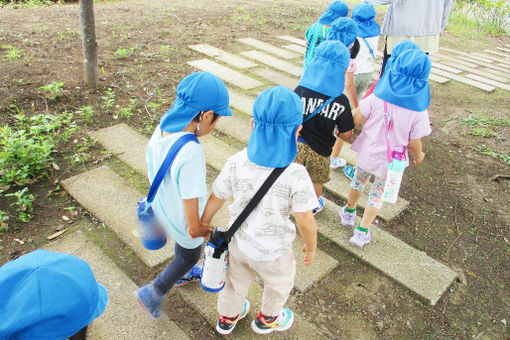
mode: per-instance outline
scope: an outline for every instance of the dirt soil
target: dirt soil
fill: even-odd
[[[300,37],[327,5],[329,1],[259,1],[235,0],[169,1],[156,0],[101,2],[95,3],[96,31],[98,37],[101,87],[96,91],[88,91],[82,79],[83,58],[77,3],[27,9],[0,8],[0,125],[14,123],[14,105],[26,114],[74,112],[79,129],[69,142],[59,145],[54,155],[60,170],[51,169],[29,187],[36,196],[34,218],[28,224],[17,221],[12,197],[1,197],[0,209],[11,215],[8,231],[0,232],[0,264],[42,246],[57,227],[66,227],[69,232],[80,227],[89,234],[138,285],[147,281],[161,269],[148,270],[109,230],[79,207],[66,192],[60,189],[58,181],[107,162],[140,188],[146,186],[144,179],[87,139],[86,132],[115,124],[123,121],[148,136],[163,113],[172,105],[178,81],[195,70],[185,62],[203,57],[186,47],[191,44],[207,43],[228,51],[239,49],[236,38],[251,37],[280,44],[275,36],[284,34]],[[406,171],[401,196],[410,201],[410,208],[390,223],[379,221],[379,226],[416,248],[445,263],[459,272],[461,280],[453,284],[436,306],[429,306],[403,287],[325,239],[320,239],[320,248],[339,260],[341,265],[305,294],[294,293],[300,313],[332,338],[357,339],[402,338],[433,339],[510,339],[510,231],[510,180],[502,175],[510,175],[509,163],[482,153],[477,149],[480,145],[510,157],[510,128],[509,124],[490,127],[497,136],[473,136],[472,129],[463,119],[477,114],[509,122],[510,91],[498,90],[490,94],[454,81],[442,85],[431,82],[432,98],[430,113],[433,133],[423,141],[427,157],[422,166],[412,166]],[[188,334],[200,339],[211,339],[217,336],[201,316],[172,292],[167,300],[166,312]],[[460,39],[445,32],[442,45],[466,51],[477,51],[496,46],[510,46],[510,37],[487,37],[483,40]],[[55,81],[64,82],[63,91],[55,101],[47,100],[41,87]],[[17,47],[21,56],[10,62],[6,57],[6,45]],[[90,122],[80,112],[80,106],[93,105],[95,114]],[[105,97],[111,97],[114,93],[114,103],[111,108],[104,107]],[[129,110],[121,111],[130,106],[130,99],[138,100]],[[120,50],[125,49],[126,58],[120,59]],[[382,22],[383,13],[378,13],[378,21]],[[19,190],[13,186],[7,192]]]

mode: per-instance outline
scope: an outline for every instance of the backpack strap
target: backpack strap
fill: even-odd
[[[328,106],[336,97],[331,97],[318,108],[307,117],[306,120],[303,121],[303,123],[308,121],[321,111],[324,107]]]
[[[153,181],[149,190],[147,197],[147,209],[154,199],[158,189],[165,176],[173,162],[176,156],[182,147],[188,142],[193,141],[199,144],[199,142],[195,134],[185,134],[178,139],[172,146],[168,152]]]
[[[373,50],[370,45],[366,39],[367,38],[362,38],[371,54],[374,60],[375,60],[375,55]]]

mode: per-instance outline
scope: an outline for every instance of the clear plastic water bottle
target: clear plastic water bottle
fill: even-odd
[[[225,278],[228,261],[228,245],[222,235],[226,230],[226,228],[220,227],[213,231],[209,240],[206,245],[204,252],[204,259],[203,270],[200,283],[201,287],[206,291],[215,293],[221,291],[225,284]]]
[[[392,156],[392,161],[388,165],[388,170],[384,188],[383,201],[392,203],[396,203],[403,176],[404,171],[406,166],[406,159],[405,152],[399,152],[393,151]]]

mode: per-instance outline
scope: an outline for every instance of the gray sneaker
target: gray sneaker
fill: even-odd
[[[367,233],[365,233],[357,229],[355,229],[353,233],[353,235],[350,239],[350,243],[360,248],[369,243],[370,243],[371,239],[371,234],[369,229]]]
[[[339,212],[339,217],[340,215],[342,225],[346,227],[354,227],[355,224],[356,212],[352,213],[350,213],[345,210],[347,206],[347,204],[344,206],[343,206]]]

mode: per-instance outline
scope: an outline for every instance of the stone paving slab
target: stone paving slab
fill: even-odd
[[[125,163],[136,170],[147,178],[148,174],[147,165],[145,160],[146,148],[148,143],[148,139],[134,130],[124,123],[121,123],[110,127],[87,133],[92,137],[98,140],[102,144],[104,148],[114,154]]]
[[[460,69],[445,65],[442,64],[437,62],[432,62],[432,67],[436,67],[436,68],[440,69],[457,74],[463,72]]]
[[[219,130],[226,135],[235,139],[247,145],[250,135],[250,131],[249,120],[244,117],[240,117],[234,113],[234,115],[230,117],[225,117],[220,119],[216,125],[215,129]],[[200,141],[201,139],[204,137],[200,137]]]
[[[477,81],[458,75],[444,71],[432,68],[432,72],[440,76],[447,77],[454,80],[473,86],[486,91],[488,92],[492,92],[495,88],[495,87],[481,83]]]
[[[307,43],[306,40],[302,39],[300,39],[290,36],[286,35],[282,35],[280,36],[276,36],[280,39],[292,42],[293,43],[303,46],[306,46]]]
[[[495,48],[504,52],[509,53],[510,53],[510,49],[508,48],[506,48],[498,46]]]
[[[62,185],[73,197],[77,202],[112,229],[124,243],[132,249],[142,261],[150,267],[155,267],[171,259],[173,256],[174,240],[169,237],[166,245],[162,249],[155,251],[151,251],[144,248],[140,239],[138,219],[136,215],[137,203],[142,196],[140,192],[129,184],[122,178],[107,166],[102,166],[85,172],[62,181]]]
[[[250,288],[247,298],[250,302],[251,308],[247,316],[237,324],[230,336],[234,339],[244,339],[248,340],[255,339],[326,339],[326,337],[312,324],[298,314],[294,313],[295,320],[293,326],[288,330],[284,332],[274,332],[269,335],[258,335],[251,330],[251,323],[255,318],[260,308],[263,290],[260,285],[254,282]],[[216,307],[217,305],[217,294],[206,292],[202,290],[198,284],[190,284],[179,289],[179,292],[186,302],[192,306],[204,317],[211,327],[215,328],[219,317]]]
[[[496,70],[502,72],[507,73],[505,74],[510,74],[510,69],[504,66],[497,65],[490,63],[483,62],[469,57],[459,56],[460,59],[465,60],[472,61],[472,62],[477,64],[477,65]]]
[[[293,90],[296,88],[299,83],[299,79],[291,77],[286,74],[273,70],[269,68],[255,68],[250,70],[250,72],[255,74],[272,82],[276,84],[281,85]]]
[[[467,74],[466,77],[494,86],[501,88],[501,89],[510,90],[510,85],[483,77],[476,75],[471,74]]]
[[[330,181],[324,185],[324,188],[346,201],[348,197],[348,193],[351,181],[343,174],[343,167],[335,170],[330,170]],[[385,203],[379,213],[378,217],[387,221],[391,220],[397,216],[409,206],[409,202],[399,196],[395,204]],[[368,198],[368,194],[370,190],[370,185],[367,185],[364,192],[363,192],[358,204],[361,208],[366,209]],[[337,211],[341,208],[338,206]]]
[[[431,55],[430,57],[433,61],[437,61],[442,60],[440,61],[447,60],[454,62],[458,65],[463,65],[467,67],[475,68],[479,67],[477,66],[479,65],[472,63],[452,57],[442,54],[434,54],[436,55]]]
[[[465,66],[451,61],[445,61],[444,64],[466,71],[470,73],[479,75],[498,81],[502,82],[506,82],[510,81],[510,77],[504,77],[490,72],[490,68],[489,70],[485,69],[479,69],[468,67]],[[492,72],[500,72],[492,70],[494,71]]]
[[[442,47],[440,50],[442,51],[446,51],[451,53],[459,55],[464,57],[471,58],[474,60],[478,60],[482,62],[486,62],[488,63],[492,62],[491,60],[483,57],[478,56],[473,53],[469,53],[453,49],[447,48]]]
[[[88,333],[88,339],[114,339],[118,338],[127,339],[190,339],[181,329],[164,314],[155,322],[140,308],[132,293],[137,289],[137,285],[127,277],[101,249],[81,231],[76,231],[61,238],[53,243],[47,244],[44,248],[52,251],[71,254],[80,258],[89,263],[97,280],[107,288],[109,298],[107,306],[103,314],[91,323]]]
[[[303,68],[291,63],[258,51],[253,50],[251,51],[240,52],[241,54],[248,57],[279,70],[286,72],[295,76],[300,77],[302,73],[302,69]]]
[[[300,45],[294,44],[290,44],[282,46],[287,49],[303,55],[306,53],[306,48]]]
[[[252,97],[243,94],[231,88],[228,88],[230,102],[230,106],[246,114],[251,115],[252,115],[253,104],[254,104],[255,99]]]
[[[494,63],[495,62],[501,62],[506,64],[508,63],[503,56],[503,58],[495,55],[490,54],[486,54],[477,52],[474,52],[473,55],[487,59]]]
[[[265,42],[256,39],[250,38],[240,38],[242,39],[237,39],[237,41],[264,51],[272,54],[284,59],[292,59],[297,57],[300,55],[285,49],[280,48]]]
[[[443,84],[450,81],[450,79],[433,74],[429,74],[429,79],[433,81],[438,82],[438,83]]]
[[[196,45],[192,45],[187,47],[198,52],[217,59],[238,68],[243,69],[257,66],[257,64],[233,54],[231,54],[215,47],[205,44],[200,44]]]
[[[257,80],[247,76],[230,68],[224,66],[208,59],[201,59],[199,60],[191,61],[186,63],[196,68],[201,70],[210,72],[214,74],[226,82],[234,85],[246,90],[255,88],[264,85]]]
[[[489,77],[491,77],[494,75],[505,78],[506,79],[510,79],[510,74],[507,74],[500,71],[488,68],[483,67],[479,70],[487,73],[481,75]]]
[[[372,240],[370,244],[362,248],[355,247],[349,243],[349,239],[352,235],[352,228],[345,228],[340,223],[338,215],[338,206],[325,198],[325,209],[316,216],[320,233],[334,242],[347,251],[360,258],[414,292],[434,306],[457,277],[457,273],[445,265],[428,256],[425,252],[416,249],[381,229],[375,226],[371,226]]]
[[[486,52],[505,58],[510,58],[510,54],[503,53],[500,51],[496,51],[488,49],[485,49],[485,53]]]

